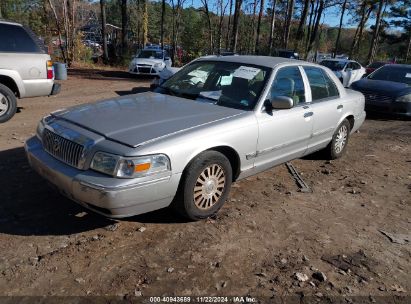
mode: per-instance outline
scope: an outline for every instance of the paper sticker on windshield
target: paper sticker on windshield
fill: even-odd
[[[411,73],[406,73],[405,77],[407,78],[411,78]]]
[[[249,80],[252,80],[261,70],[257,68],[244,66],[239,66],[241,67],[237,68],[233,74],[233,77],[242,78]]]

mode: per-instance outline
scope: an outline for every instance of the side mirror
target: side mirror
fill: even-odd
[[[351,68],[346,68],[345,71],[348,72],[354,70]]]
[[[271,104],[273,109],[289,109],[293,107],[294,103],[293,99],[291,97],[285,96],[277,96],[271,99]]]
[[[170,60],[170,57],[165,57],[164,60]]]

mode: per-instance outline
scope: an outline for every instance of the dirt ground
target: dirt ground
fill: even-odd
[[[73,105],[146,90],[151,80],[131,78],[122,71],[70,70],[69,80],[62,82],[62,91],[59,96],[21,100],[19,113],[10,121],[0,126],[0,296],[38,296],[42,295],[65,296],[107,295],[136,300],[151,296],[250,296],[261,302],[273,301],[279,297],[293,296],[298,300],[331,302],[340,300],[344,303],[387,303],[389,298],[410,303],[411,274],[411,122],[387,119],[367,119],[360,132],[352,135],[345,157],[336,161],[327,161],[319,154],[292,162],[314,192],[302,194],[284,165],[234,184],[229,199],[216,218],[197,222],[187,222],[166,209],[118,221],[110,220],[86,210],[53,191],[46,182],[30,169],[24,154],[24,141],[34,134],[38,119],[54,110]]]

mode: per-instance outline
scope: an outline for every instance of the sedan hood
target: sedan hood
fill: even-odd
[[[354,90],[367,91],[373,91],[373,92],[395,97],[400,96],[411,93],[411,87],[404,83],[380,80],[374,80],[365,78],[353,83],[351,86]]]
[[[162,59],[146,58],[134,58],[132,62],[132,63],[137,64],[142,64],[153,65],[157,63],[162,63],[163,61]]]
[[[92,131],[114,141],[130,146],[135,147],[154,140],[217,121],[245,113],[245,111],[236,109],[228,108],[211,104],[157,93],[148,92],[140,94],[131,95],[79,106],[52,113],[52,116],[72,123]]]

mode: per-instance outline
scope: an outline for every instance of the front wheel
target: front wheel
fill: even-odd
[[[17,101],[15,96],[13,92],[7,87],[1,84],[0,85],[0,123],[3,123],[7,121],[13,117],[16,112],[17,108]]]
[[[190,219],[195,220],[203,219],[211,216],[217,213],[219,209],[223,206],[229,194],[232,181],[232,169],[229,160],[221,153],[214,151],[205,151],[195,158],[186,169],[180,185],[178,193],[173,204],[176,210],[182,215]]]
[[[349,121],[346,119],[344,119],[335,132],[330,143],[330,144],[326,147],[327,153],[330,159],[336,159],[341,157],[344,153],[346,149],[348,143],[351,127]]]

